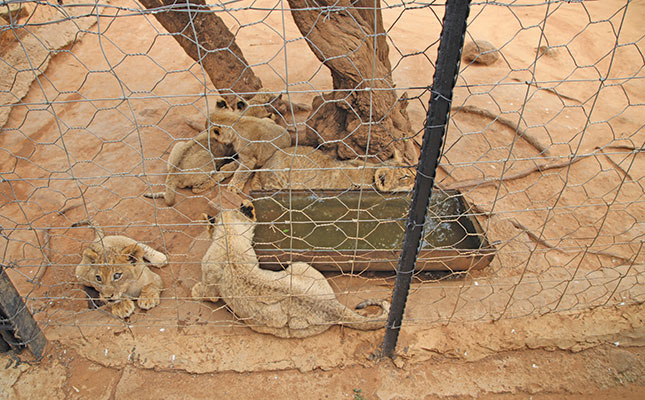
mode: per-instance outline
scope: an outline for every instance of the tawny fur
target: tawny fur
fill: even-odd
[[[251,116],[259,118],[268,118],[276,121],[276,111],[272,105],[275,102],[281,100],[281,94],[276,95],[270,92],[266,89],[262,89],[250,99],[248,101],[242,98],[238,98],[234,108],[244,116]]]
[[[224,145],[231,145],[238,156],[237,160],[223,166],[218,174],[218,182],[233,174],[233,176],[229,184],[241,191],[254,169],[261,168],[270,157],[279,149],[283,149],[291,145],[291,139],[287,130],[268,118],[260,118],[249,116],[242,116],[237,112],[226,109],[217,108],[210,116],[207,126],[208,130],[218,142]]]
[[[230,156],[234,153],[233,146],[218,143],[209,131],[204,131],[192,139],[176,143],[170,153],[167,166],[167,175],[165,185],[165,192],[144,194],[145,197],[154,198],[164,198],[166,205],[171,206],[175,203],[176,189],[190,187],[195,194],[203,192],[218,184],[213,172],[221,168],[226,162],[231,160]],[[216,107],[228,109],[228,105],[221,97],[216,102]]]
[[[321,273],[306,263],[298,262],[292,264],[284,271],[261,270],[252,243],[255,226],[252,204],[247,202],[239,210],[223,210],[214,221],[203,213],[202,218],[208,222],[208,230],[212,243],[202,260],[202,281],[191,288],[194,299],[216,301],[221,298],[238,318],[243,321],[253,330],[285,338],[307,337],[321,333],[336,324],[362,330],[374,330],[384,327],[389,309],[389,302],[369,300],[359,304],[358,309],[368,305],[379,305],[382,309],[381,314],[372,317],[359,314],[338,301],[332,288]]]
[[[413,187],[416,174],[414,169],[406,167],[399,154],[396,150],[393,158],[377,165],[358,160],[339,160],[329,154],[308,146],[297,146],[278,151],[264,164],[262,171],[257,171],[252,182],[252,190],[270,190],[287,188],[296,189],[339,189],[358,188],[374,185],[378,191],[387,192],[410,191]]]
[[[160,267],[167,265],[167,256],[142,243],[128,237],[119,235],[105,236],[100,228],[95,227],[95,240],[83,251],[81,263],[75,269],[76,276],[82,284],[94,287],[99,293],[101,300],[111,303],[111,310],[114,315],[121,318],[126,318],[135,311],[134,298],[141,309],[150,309],[159,304],[161,291],[163,286],[160,276],[149,269],[149,265]],[[87,224],[82,222],[73,225],[77,226]]]

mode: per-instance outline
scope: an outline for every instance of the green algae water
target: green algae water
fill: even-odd
[[[411,199],[409,193],[386,193],[365,190],[337,192],[332,191],[252,192],[258,221],[255,233],[255,250],[270,249],[322,251],[383,250],[399,250],[402,245]],[[460,193],[455,191],[443,191],[434,189],[425,225],[422,249],[476,249],[481,246],[479,238],[466,214],[468,211]]]

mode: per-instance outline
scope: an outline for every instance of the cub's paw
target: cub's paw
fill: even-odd
[[[219,301],[218,292],[215,286],[206,286],[201,283],[196,283],[193,287],[191,291],[191,295],[193,299],[199,301],[204,300],[212,302],[216,302]]]
[[[156,306],[160,303],[160,299],[159,292],[150,290],[151,291],[142,291],[142,292],[137,301],[137,303],[141,309],[148,310]]]
[[[191,291],[191,295],[194,300],[202,300],[203,294],[203,286],[201,282],[196,284],[192,287]]]
[[[116,316],[122,318],[126,318],[134,312],[135,306],[133,301],[129,299],[122,299],[122,300],[112,305],[112,313]]]

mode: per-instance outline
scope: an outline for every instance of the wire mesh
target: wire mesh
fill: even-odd
[[[208,326],[218,335],[231,335],[242,327],[260,323],[233,313],[224,303],[194,299],[191,290],[202,278],[202,258],[212,242],[201,214],[237,208],[239,198],[253,198],[259,222],[237,221],[257,230],[253,253],[269,268],[302,260],[325,272],[313,281],[330,285],[339,301],[351,308],[365,299],[390,299],[411,186],[405,180],[413,176],[429,96],[444,6],[442,2],[367,2],[307,3],[266,0],[198,3],[64,0],[60,2],[3,1],[0,31],[0,169],[0,212],[2,264],[43,328],[122,325],[106,305],[95,310],[74,271],[95,237],[89,226],[71,227],[84,219],[101,226],[107,235],[125,235],[168,256],[168,266],[149,269],[163,279],[159,305],[145,312],[138,306],[128,320],[128,326]],[[426,236],[439,233],[448,225],[456,226],[458,237],[449,243],[424,243],[406,310],[403,326],[494,320],[643,302],[643,108],[643,36],[638,17],[643,6],[629,2],[526,1],[473,3],[466,36],[466,48],[453,98],[450,122],[436,181],[437,190],[456,205],[435,208],[442,217],[426,227]],[[200,193],[178,187],[174,205],[143,196],[164,191],[173,147],[188,143],[207,160],[192,168],[179,168],[175,175],[187,181],[195,177],[212,185]],[[222,97],[232,109],[242,102],[238,115],[270,117],[261,123],[283,127],[292,142],[287,147],[265,137],[249,138],[240,118],[224,124],[212,115]],[[234,41],[221,48],[199,41],[204,16],[219,17]],[[261,147],[274,156],[254,165],[255,173],[243,189],[221,171],[225,161],[235,170],[248,167],[248,156]],[[220,149],[209,135],[203,143],[193,140],[213,127],[238,134],[237,148]],[[193,21],[173,32],[161,18]],[[388,192],[391,177],[404,181],[397,192]],[[241,293],[234,300],[257,300],[258,294]],[[325,298],[330,293],[310,291],[309,298]],[[343,42],[349,30],[363,35]],[[333,325],[344,320],[341,315],[322,324]]]

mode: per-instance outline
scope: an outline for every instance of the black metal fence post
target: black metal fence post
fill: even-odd
[[[402,251],[398,266],[396,280],[382,350],[383,356],[392,357],[397,343],[412,276],[413,275],[421,237],[442,146],[451,105],[453,89],[457,78],[470,4],[470,0],[446,0],[445,12],[430,100],[415,184],[404,239]]]
[[[0,351],[6,351],[10,348],[19,349],[19,348],[28,347],[37,359],[41,359],[44,353],[46,342],[46,338],[36,323],[19,294],[16,290],[5,271],[5,266],[0,264]]]

